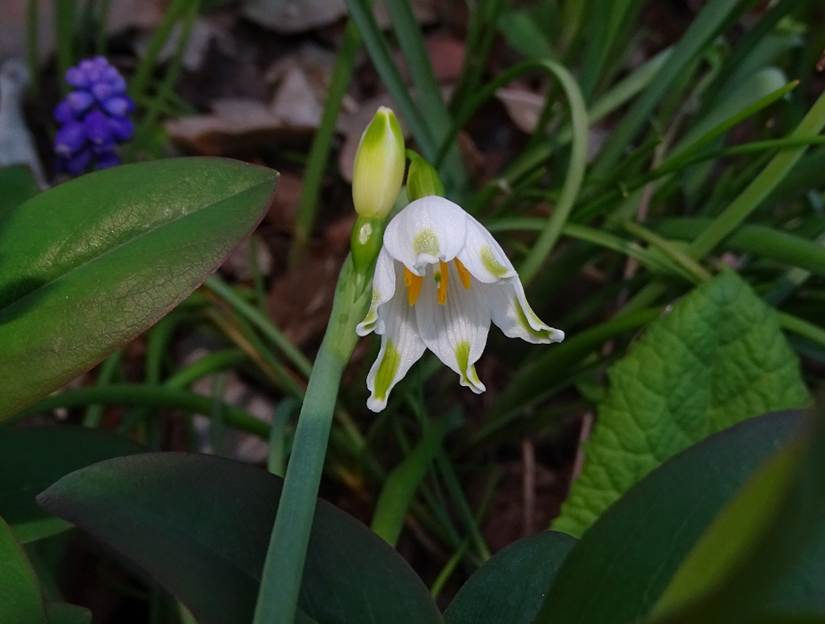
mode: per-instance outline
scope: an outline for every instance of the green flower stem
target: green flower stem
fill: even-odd
[[[312,370],[299,418],[278,510],[270,540],[253,624],[292,623],[295,618],[306,554],[336,401],[342,373],[357,342],[355,327],[366,311],[371,289],[365,288],[365,282],[354,275],[351,259],[348,257],[339,276],[333,307],[327,329]]]

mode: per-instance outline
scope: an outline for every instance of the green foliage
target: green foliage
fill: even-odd
[[[29,624],[47,624],[46,614],[36,576],[21,546],[17,543],[11,530],[4,520],[0,517],[0,580],[0,621],[9,622],[19,622]]]
[[[637,622],[649,614],[683,559],[690,552],[712,520],[747,481],[755,469],[779,447],[799,431],[801,420],[799,414],[779,413],[750,419],[714,435],[678,454],[651,472],[608,509],[584,535],[567,557],[549,591],[536,624],[547,624],[558,621],[585,624],[609,621],[614,624]]]
[[[36,505],[35,498],[37,494],[63,476],[75,470],[105,459],[140,452],[142,448],[125,438],[98,430],[66,426],[59,426],[36,428],[15,428],[4,426],[0,428],[0,514],[10,526],[17,539],[23,543],[48,536],[68,528],[66,523],[46,513]]]
[[[653,323],[625,357],[609,370],[610,390],[599,408],[599,420],[592,439],[585,445],[586,463],[553,527],[580,536],[604,510],[639,479],[675,453],[717,431],[749,417],[770,411],[804,407],[809,398],[799,373],[799,363],[783,337],[774,311],[763,303],[741,279],[731,272],[724,272],[677,303],[667,315]]]
[[[21,206],[0,215],[0,263],[0,349],[4,356],[0,362],[0,419],[7,418],[103,359],[106,355],[150,327],[205,279],[263,216],[277,176],[270,170],[222,160],[183,159],[126,166],[88,175],[35,196]]]
[[[252,618],[267,543],[281,491],[282,480],[260,469],[243,464],[206,456],[167,453],[139,455],[108,460],[71,473],[46,490],[38,499],[43,508],[83,528],[144,569],[187,605],[200,623],[247,624]],[[299,606],[305,614],[320,622],[348,624],[370,613],[375,621],[420,624],[442,620],[425,587],[405,562],[391,547],[350,516],[321,501],[315,516]]]
[[[498,553],[483,565],[462,587],[445,612],[445,624],[532,624],[539,610],[546,588],[552,585],[566,557],[577,541],[563,533],[543,532],[516,542]]]

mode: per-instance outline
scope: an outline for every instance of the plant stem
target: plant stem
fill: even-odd
[[[306,554],[326,452],[341,376],[357,341],[355,326],[365,312],[371,291],[356,280],[349,256],[339,276],[334,303],[327,329],[312,370],[299,418],[281,497],[268,548],[253,624],[292,623],[295,618]]]

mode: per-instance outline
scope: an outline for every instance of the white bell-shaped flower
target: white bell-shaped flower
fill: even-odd
[[[374,275],[371,307],[357,329],[358,334],[363,337],[373,331],[381,336],[380,352],[368,375],[367,385],[371,394],[366,405],[376,413],[385,407],[391,390],[428,348],[459,376],[461,385],[479,394],[486,389],[474,369],[485,348],[491,320],[508,336],[542,344],[562,341],[565,333],[543,323],[528,305],[520,278],[503,250],[486,228],[456,204],[440,196],[426,196],[411,202],[392,219],[386,228]]]

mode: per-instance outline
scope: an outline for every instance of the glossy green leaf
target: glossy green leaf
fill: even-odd
[[[105,461],[65,476],[38,498],[45,509],[81,527],[142,568],[183,601],[202,624],[248,624],[252,619],[259,582],[282,480],[258,468],[220,458],[188,454],[167,453],[138,455]],[[402,624],[440,623],[441,617],[425,586],[406,563],[391,547],[350,516],[322,501],[317,506],[299,606],[310,617],[325,624],[375,621]]]
[[[38,190],[36,182],[31,172],[28,167],[21,165],[0,168],[0,213],[17,206],[37,194]]]
[[[799,373],[799,364],[780,330],[776,312],[761,301],[735,273],[726,271],[677,302],[670,313],[652,324],[646,334],[635,343],[628,354],[608,371],[610,386],[606,399],[599,405],[599,419],[593,435],[585,446],[586,462],[581,476],[575,481],[554,528],[578,536],[614,501],[638,480],[675,453],[717,431],[749,417],[766,412],[805,406],[810,397]]]
[[[778,621],[789,621],[804,617],[825,617],[825,410],[807,440],[787,446],[762,467],[713,522],[678,570],[656,607],[656,614],[665,614],[658,622],[673,624],[700,621],[710,624],[720,624],[738,619],[772,618]]]
[[[46,603],[46,612],[48,624],[92,624],[92,613],[87,609],[73,604],[58,602]]]
[[[536,624],[553,624],[557,622],[631,624],[648,615],[681,563],[719,512],[738,491],[762,463],[797,433],[802,419],[798,413],[782,412],[749,419],[714,435],[676,455],[645,477],[605,512],[585,534],[568,556],[549,591]]]
[[[63,425],[61,426],[32,428],[0,427],[0,515],[6,519],[18,540],[24,543],[52,535],[70,527],[65,521],[45,513],[36,503],[36,495],[65,475],[78,469],[105,459],[140,452],[142,448],[123,437],[97,430]]]
[[[38,582],[34,572],[23,550],[14,537],[10,528],[2,518],[0,518],[0,622],[6,623],[47,624],[46,615]]]
[[[547,531],[518,541],[498,553],[486,562],[462,587],[445,612],[445,624],[532,624],[541,606],[548,587],[552,584],[565,558],[576,543],[575,539],[562,533]]]
[[[150,162],[119,167],[87,175],[35,196],[24,204],[0,214],[0,370],[0,420],[8,417],[92,366],[156,322],[199,285],[260,221],[274,188],[277,174],[271,170],[228,160],[193,158]]]

